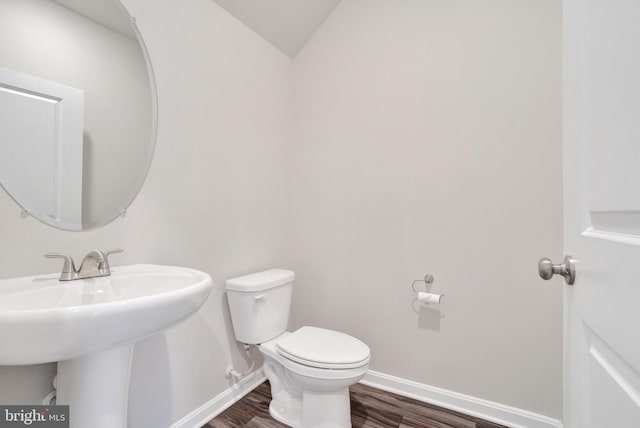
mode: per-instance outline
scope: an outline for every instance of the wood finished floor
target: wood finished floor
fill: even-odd
[[[353,428],[507,428],[507,427],[405,397],[383,391],[360,384],[356,384],[350,388]],[[203,428],[286,428],[286,425],[277,422],[269,415],[268,406],[271,399],[270,387],[267,381],[251,392],[238,402],[207,423]]]

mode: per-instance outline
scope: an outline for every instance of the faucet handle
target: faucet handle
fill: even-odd
[[[110,250],[103,253],[104,261],[104,262],[101,268],[106,271],[110,271],[110,267],[109,263],[108,256],[115,253],[121,253],[125,250],[121,248],[117,248],[117,249]]]
[[[64,263],[59,280],[62,281],[66,281],[70,280],[74,278],[77,272],[75,266],[73,258],[70,256],[65,254],[50,252],[44,254],[44,258],[60,258],[64,259]]]

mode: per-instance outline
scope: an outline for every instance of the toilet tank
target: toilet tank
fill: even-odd
[[[288,322],[293,283],[295,275],[293,271],[281,269],[271,269],[260,272],[231,279],[226,281],[227,296],[236,340],[242,343],[251,344],[260,344],[276,337],[286,331]]]

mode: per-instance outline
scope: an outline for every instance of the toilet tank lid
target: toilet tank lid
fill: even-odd
[[[273,288],[293,282],[295,276],[294,271],[282,269],[272,269],[230,279],[226,281],[226,289],[243,292],[252,292],[261,291]]]

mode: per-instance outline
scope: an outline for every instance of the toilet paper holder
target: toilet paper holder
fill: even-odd
[[[444,295],[432,293],[430,290],[430,286],[434,283],[434,276],[430,274],[426,274],[424,279],[417,279],[412,282],[412,290],[417,296],[416,300],[420,303],[425,304],[433,303],[434,304],[440,304],[441,300]],[[425,286],[425,291],[420,291],[416,289],[416,285],[422,282]]]
[[[434,280],[434,276],[431,274],[426,274],[423,279],[417,279],[412,282],[412,289],[415,294],[418,294],[419,292],[416,288],[416,284],[420,283],[424,283],[425,287],[427,287],[427,288],[433,284]],[[427,289],[424,291],[428,292],[431,290]]]

